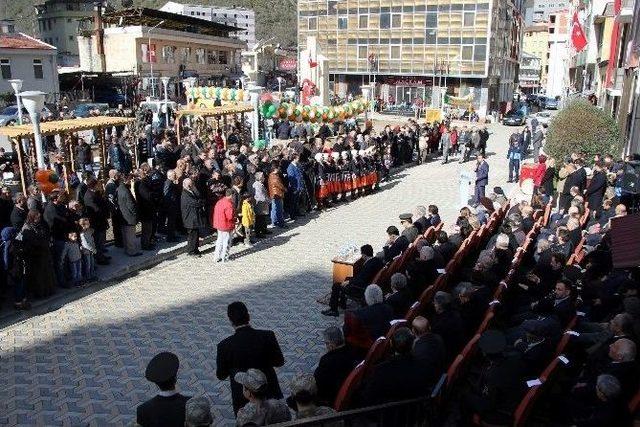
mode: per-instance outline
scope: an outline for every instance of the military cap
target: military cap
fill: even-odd
[[[152,358],[147,367],[145,373],[146,380],[157,384],[166,382],[176,377],[179,367],[179,360],[177,356],[170,352],[161,352]]]

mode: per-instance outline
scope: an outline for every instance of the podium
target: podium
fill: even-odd
[[[363,264],[363,259],[359,258],[354,261],[348,260],[344,260],[339,258],[332,259],[333,267],[333,284],[345,282],[344,281],[348,278],[352,277],[358,273]]]
[[[475,184],[475,173],[467,170],[461,170],[459,173],[459,208],[461,208],[468,205],[470,195],[470,191],[472,184]]]

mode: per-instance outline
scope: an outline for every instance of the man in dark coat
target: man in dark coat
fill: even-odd
[[[452,298],[450,294],[439,290],[435,295],[433,301],[435,313],[432,319],[432,331],[442,337],[444,341],[447,357],[447,361],[453,360],[462,348],[465,342],[464,325],[459,313],[452,308]]]
[[[429,322],[424,316],[417,316],[412,322],[412,329],[416,337],[413,347],[413,354],[416,360],[422,363],[424,367],[427,371],[427,375],[431,383],[435,383],[444,372],[446,365],[446,352],[443,339],[439,335],[432,332]]]
[[[323,336],[327,350],[327,352],[322,356],[314,373],[317,386],[317,393],[318,405],[324,405],[332,407],[343,382],[356,365],[359,362],[349,347],[345,345],[344,335],[341,329],[335,326],[331,326],[323,331]]]
[[[87,182],[87,190],[84,195],[82,201],[91,226],[94,230],[94,239],[97,251],[96,260],[99,264],[108,264],[108,258],[105,254],[106,232],[109,227],[109,212],[107,202],[102,194],[96,190],[97,182],[96,178],[90,177]]]
[[[385,263],[392,261],[395,257],[399,255],[405,250],[406,250],[410,243],[405,236],[400,236],[400,233],[397,227],[393,226],[389,226],[386,231],[388,238],[387,242],[383,248],[383,252],[382,257]]]
[[[395,319],[399,319],[404,317],[411,306],[415,301],[415,297],[411,289],[407,285],[407,277],[401,273],[395,273],[391,276],[390,283],[392,293],[388,295],[385,301],[386,304],[392,307]]]
[[[578,187],[581,193],[586,189],[587,183],[587,178],[586,171],[584,167],[584,162],[581,158],[577,158],[574,162],[576,166],[575,177],[574,185]]]
[[[143,163],[138,171],[139,179],[135,182],[134,187],[138,211],[138,219],[141,223],[142,227],[141,240],[141,248],[144,250],[152,250],[154,247],[153,241],[154,222],[156,218],[157,204],[155,199],[151,181],[150,172],[150,167],[147,163]]]
[[[75,148],[76,163],[78,170],[87,171],[92,171],[93,161],[93,156],[91,146],[82,138],[78,139],[78,144]]]
[[[375,284],[371,284],[365,290],[364,298],[367,306],[352,310],[348,310],[345,314],[345,319],[343,329],[345,337],[348,343],[354,347],[366,351],[375,339],[386,334],[389,329],[391,320],[395,319],[392,307],[384,303],[383,293],[380,287]]]
[[[56,192],[49,196],[50,202],[45,206],[42,218],[48,226],[51,235],[53,239],[53,258],[55,268],[56,280],[58,286],[63,287],[67,286],[65,277],[64,264],[60,260],[69,233],[73,228],[73,223],[71,217],[71,213],[67,207],[68,197],[66,194],[61,194]]]
[[[361,247],[361,258],[363,262],[358,272],[351,278],[342,283],[337,283],[333,284],[329,304],[329,309],[322,311],[324,315],[336,317],[339,315],[338,310],[339,307],[346,308],[346,298],[361,300],[363,297],[364,291],[384,265],[381,259],[373,256],[373,249],[371,245],[366,244]]]
[[[181,205],[181,189],[174,170],[169,170],[167,173],[167,177],[163,185],[162,198],[163,223],[161,225],[165,226],[166,236],[167,242],[176,242],[176,229],[180,212],[179,208]]]
[[[137,206],[130,189],[130,185],[134,175],[128,174],[121,180],[116,192],[117,196],[117,204],[122,220],[121,227],[125,252],[128,256],[138,256],[142,254],[139,252],[138,243],[136,240],[135,230],[138,220]]]
[[[234,414],[248,402],[243,395],[242,385],[234,381],[235,373],[252,368],[261,370],[267,378],[266,398],[274,398],[279,399],[283,397],[274,367],[280,367],[284,365],[284,358],[275,335],[272,331],[254,329],[249,325],[250,318],[247,308],[243,302],[232,302],[226,310],[230,321],[235,330],[234,335],[226,338],[218,344],[216,362],[217,366],[216,375],[219,380],[230,378]]]
[[[598,162],[594,166],[593,175],[585,191],[585,198],[588,203],[590,209],[596,212],[596,216],[599,217],[602,210],[602,202],[607,186],[607,180],[606,173],[604,172],[602,164]]]
[[[200,229],[206,225],[206,221],[204,213],[204,201],[190,178],[186,178],[183,182],[183,189],[181,197],[181,209],[183,224],[188,231],[187,253],[192,256],[200,256],[201,254],[198,248],[199,242],[199,235]]]
[[[156,396],[139,405],[136,410],[136,423],[143,427],[181,427],[185,425],[185,406],[190,397],[182,395],[176,391],[177,373],[179,366],[179,362],[178,358],[175,354],[168,352],[162,352],[153,357],[147,366],[145,374],[146,379],[156,384],[161,391]]]
[[[425,396],[428,392],[429,382],[423,363],[419,362],[412,354],[414,336],[408,328],[402,327],[395,332],[391,339],[391,346],[395,354],[389,359],[376,366],[370,376],[366,380],[363,388],[361,406],[369,406],[409,399]]]
[[[485,197],[485,188],[488,184],[489,172],[489,165],[485,160],[483,155],[479,154],[477,157],[477,165],[475,170],[476,176],[475,186],[474,203],[479,204],[481,199]]]

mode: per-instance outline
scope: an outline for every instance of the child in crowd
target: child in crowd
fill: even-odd
[[[82,272],[82,257],[81,248],[78,239],[78,233],[75,231],[68,233],[68,239],[65,243],[60,259],[61,266],[64,272],[65,266],[69,273],[69,280],[68,285],[77,286],[81,284],[83,279]]]
[[[97,251],[94,239],[94,231],[91,227],[90,222],[88,218],[80,218],[79,223],[81,228],[80,235],[80,239],[82,259],[82,269],[83,277],[87,280],[95,279],[95,256]]]
[[[242,205],[241,209],[242,215],[241,220],[243,228],[244,236],[244,244],[247,246],[252,246],[251,239],[251,229],[255,223],[255,214],[254,209],[252,203],[252,196],[248,193],[244,193],[242,197]]]

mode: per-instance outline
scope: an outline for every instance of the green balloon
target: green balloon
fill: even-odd
[[[49,182],[55,184],[59,182],[59,176],[55,173],[51,173],[49,177]]]

